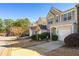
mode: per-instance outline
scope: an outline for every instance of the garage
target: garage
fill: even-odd
[[[59,39],[59,40],[64,41],[64,38],[70,34],[72,33],[72,27],[70,26],[62,26],[64,27],[59,27],[58,31]]]

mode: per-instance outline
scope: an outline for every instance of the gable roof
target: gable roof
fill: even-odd
[[[54,7],[52,7],[48,13],[46,18],[48,19],[49,18],[54,18],[52,17],[57,15],[55,14],[61,14],[63,12]]]
[[[37,21],[35,22],[38,24],[47,24],[47,22],[46,17],[39,17]]]
[[[53,18],[53,16],[57,15],[55,14],[60,14],[66,12],[67,12],[74,9],[74,7],[64,11],[62,11],[54,7],[52,7],[48,13],[46,17],[48,19]]]
[[[63,12],[58,9],[54,7],[51,7],[50,11],[51,10],[57,10],[55,11],[62,13],[60,12]]]
[[[71,10],[75,8],[74,7],[69,9],[68,9],[64,11],[63,12],[63,13]]]

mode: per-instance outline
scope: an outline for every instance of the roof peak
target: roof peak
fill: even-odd
[[[62,11],[55,7],[53,5],[50,10],[55,9],[60,12],[62,12]]]

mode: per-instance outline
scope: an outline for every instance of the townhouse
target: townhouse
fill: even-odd
[[[76,33],[79,32],[79,4],[76,4],[75,7],[69,9],[65,11],[61,11],[58,9],[54,7],[51,8],[46,17],[48,22],[48,26],[47,24],[48,28],[48,29],[50,33],[50,37],[51,35],[51,33],[56,34],[58,35],[59,39],[59,40],[64,41],[64,38],[70,34],[72,33]]]

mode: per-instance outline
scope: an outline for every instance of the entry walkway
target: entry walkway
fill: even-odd
[[[36,50],[34,49],[38,50],[43,53],[46,53],[56,49],[63,46],[64,44],[64,42],[60,41],[53,41],[43,44],[30,47],[27,48],[29,49],[33,49]]]

